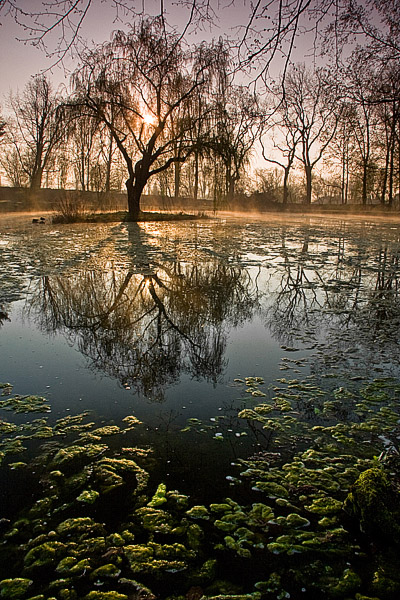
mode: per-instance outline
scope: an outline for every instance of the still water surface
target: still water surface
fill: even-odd
[[[0,224],[0,381],[12,382],[15,393],[44,395],[51,405],[50,420],[88,410],[95,422],[111,424],[132,413],[143,422],[138,442],[155,448],[157,463],[155,477],[205,502],[215,493],[218,480],[222,496],[230,484],[231,463],[237,456],[247,456],[256,449],[269,450],[268,439],[249,429],[244,420],[237,419],[238,410],[249,405],[242,384],[236,380],[255,375],[264,379],[263,392],[270,396],[278,378],[303,379],[312,375],[328,386],[330,377],[345,373],[349,377],[399,376],[400,355],[399,326],[400,224],[310,219],[294,221],[225,220],[167,223],[88,225],[33,225],[25,218]],[[317,416],[311,412],[308,418],[317,424]],[[25,414],[14,417],[23,421]]]

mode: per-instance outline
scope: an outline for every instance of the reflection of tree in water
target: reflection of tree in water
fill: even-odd
[[[5,304],[0,303],[0,328],[6,321],[10,321],[10,319],[8,315],[8,310]]]
[[[142,392],[153,399],[162,399],[165,387],[177,380],[183,371],[196,378],[203,378],[216,383],[225,368],[224,356],[228,326],[237,325],[250,317],[256,306],[252,293],[252,284],[247,272],[239,267],[226,264],[218,260],[185,262],[171,259],[158,264],[151,264],[145,236],[137,224],[131,224],[129,230],[131,268],[126,271],[115,268],[111,261],[104,265],[92,258],[91,269],[71,273],[68,277],[52,276],[43,277],[31,301],[41,327],[48,332],[63,331],[71,342],[77,343],[80,351],[92,361],[93,366],[116,378],[125,386]]]
[[[319,336],[337,349],[358,346],[365,354],[380,351],[389,355],[394,351],[390,344],[396,345],[395,352],[399,353],[400,305],[399,281],[400,271],[398,244],[380,243],[366,250],[365,245],[348,245],[346,254],[343,245],[343,240],[340,235],[335,245],[337,252],[323,258],[323,253],[313,254],[309,251],[308,240],[296,251],[292,251],[289,256],[285,250],[283,261],[273,277],[278,283],[271,296],[273,300],[266,312],[267,323],[276,338],[282,343],[288,344],[299,338],[314,341]]]

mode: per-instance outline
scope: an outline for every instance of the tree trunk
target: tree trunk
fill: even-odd
[[[195,163],[194,168],[194,186],[193,197],[196,202],[198,197],[199,181],[199,156],[197,151],[194,156]]]
[[[346,204],[346,151],[346,146],[344,141],[344,143],[342,155],[342,164],[341,185],[341,202],[343,205]]]
[[[106,173],[105,186],[105,190],[106,192],[110,192],[111,186],[111,167],[112,157],[113,147],[112,149],[113,143],[113,138],[110,134],[110,142],[108,150],[108,155],[106,165]]]
[[[32,176],[30,184],[30,190],[34,192],[35,191],[39,190],[41,187],[42,178],[43,174],[43,168],[41,167],[37,167],[32,174]]]
[[[394,172],[394,164],[395,144],[395,140],[393,135],[392,142],[390,155],[389,176],[388,201],[389,205],[392,206],[393,202],[393,194]]]
[[[307,204],[311,204],[312,194],[312,166],[310,165],[305,165],[306,185],[306,202]]]
[[[283,192],[283,203],[285,206],[288,202],[288,197],[289,195],[288,184],[290,167],[285,167],[284,170]]]
[[[138,221],[139,216],[140,212],[140,201],[143,190],[146,182],[142,183],[136,179],[134,181],[130,178],[126,181],[126,185],[128,196],[128,220],[133,222]]]
[[[386,151],[384,171],[383,178],[382,186],[380,203],[383,205],[385,204],[385,200],[387,184],[389,167],[390,157],[390,152],[391,142],[390,138],[386,135]]]
[[[227,176],[227,194],[228,206],[233,201],[235,190],[235,178],[230,174],[228,175]]]
[[[180,178],[181,172],[181,165],[179,161],[176,161],[174,165],[174,197],[176,201],[179,198],[180,194],[180,186],[181,176]]]
[[[365,205],[367,204],[367,190],[368,170],[367,161],[364,161],[363,168],[362,190],[362,204]]]

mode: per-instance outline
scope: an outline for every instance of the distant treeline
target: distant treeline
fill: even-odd
[[[115,191],[101,192],[42,188],[33,192],[29,188],[13,187],[0,187],[0,212],[49,211],[60,212],[66,202],[82,204],[87,212],[102,211],[118,211],[127,209],[127,194]],[[173,211],[190,210],[198,212],[213,210],[213,202],[207,199],[171,198],[158,195],[144,195],[142,199],[143,210],[152,210],[152,209]]]
[[[344,205],[322,205],[317,203],[308,205],[298,203],[285,205],[276,201],[269,193],[257,193],[250,195],[239,194],[229,202],[225,201],[216,203],[209,199],[195,199],[187,197],[174,198],[158,195],[144,195],[142,199],[142,209],[174,212],[205,213],[211,213],[223,211],[241,213],[285,212],[292,213],[319,213],[323,212],[340,213],[375,214],[400,211],[397,203],[392,206],[350,204]],[[109,212],[127,210],[126,193],[114,191],[108,192],[99,192],[42,188],[33,193],[28,188],[8,187],[0,187],[0,213],[15,212],[47,212],[64,213],[66,205],[84,207],[84,212]]]

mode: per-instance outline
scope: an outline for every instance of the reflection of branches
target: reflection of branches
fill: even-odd
[[[5,306],[1,304],[0,305],[0,328],[4,323],[6,321],[10,321],[8,314],[8,312],[6,312]]]
[[[285,270],[280,281],[280,288],[276,295],[275,301],[272,308],[271,315],[271,323],[273,332],[278,338],[287,343],[290,342],[294,329],[307,328],[310,324],[310,319],[314,317],[315,310],[321,310],[321,304],[319,300],[317,292],[303,264],[300,262],[292,268],[291,262],[286,259],[285,264]]]
[[[377,248],[376,255],[366,255],[364,246],[348,247],[346,254],[343,238],[339,238],[337,246],[337,255],[322,265],[320,255],[315,255],[315,263],[306,241],[296,254],[285,248],[283,266],[275,275],[279,282],[274,292],[272,305],[267,312],[268,322],[273,332],[281,342],[287,343],[291,341],[294,335],[306,336],[319,333],[329,340],[341,340],[345,331],[352,337],[353,341],[366,349],[375,350],[377,339],[395,340],[400,325],[399,256],[397,246],[391,248],[387,245],[382,245]],[[347,346],[351,338],[345,337]]]
[[[72,343],[76,343],[83,354],[89,358],[94,367],[102,369],[125,385],[154,398],[162,399],[166,386],[177,380],[181,372],[187,372],[195,377],[217,382],[225,366],[224,358],[227,324],[235,325],[249,318],[257,305],[257,298],[253,298],[251,279],[243,269],[222,263],[215,259],[206,263],[182,263],[176,260],[152,267],[149,258],[150,254],[143,231],[137,226],[130,231],[132,269],[125,273],[110,265],[96,269],[95,260],[91,259],[91,269],[72,274],[67,278],[56,276],[43,277],[30,302],[30,308],[42,328],[49,332],[62,331]]]

